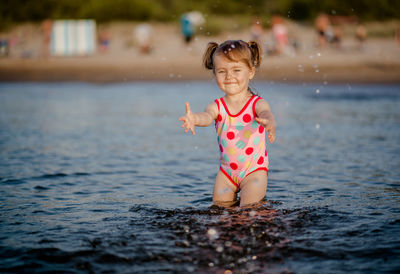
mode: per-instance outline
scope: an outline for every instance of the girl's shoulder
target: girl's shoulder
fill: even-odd
[[[205,111],[212,116],[213,119],[217,119],[216,118],[219,113],[219,106],[217,100],[214,101],[207,105],[206,109]]]
[[[259,113],[266,110],[269,111],[270,109],[269,103],[266,100],[259,96],[256,97],[259,97],[255,99],[258,101],[255,101],[254,107],[256,112]]]

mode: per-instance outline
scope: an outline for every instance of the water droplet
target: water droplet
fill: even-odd
[[[257,256],[253,256],[252,259],[255,260],[257,259]]]
[[[214,263],[211,262],[207,265],[209,265],[209,267],[214,267]]]
[[[317,55],[319,58],[321,55],[321,53],[318,52]]]
[[[320,129],[320,124],[316,124],[315,127],[317,130]]]
[[[247,258],[243,257],[245,258],[242,258],[238,259],[238,263],[240,264],[245,263],[248,261]]]
[[[320,90],[318,88],[315,92],[317,93],[315,94],[319,94],[320,92]]]
[[[220,253],[223,252],[224,248],[221,246],[217,246],[216,251]]]
[[[216,229],[212,228],[210,228],[207,232],[207,234],[210,240],[214,240],[218,238],[218,234]]]
[[[190,230],[189,226],[184,226],[184,230],[187,234],[188,232],[189,234]]]
[[[224,245],[226,246],[224,247],[231,247],[232,246],[232,242],[228,241],[226,241]]]
[[[235,45],[233,44],[231,44],[231,48],[235,48]]]

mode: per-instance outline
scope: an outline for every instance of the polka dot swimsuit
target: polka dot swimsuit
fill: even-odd
[[[254,95],[248,101],[240,112],[235,115],[231,114],[223,98],[215,100],[218,106],[219,112],[215,124],[218,137],[218,141],[220,149],[220,169],[234,185],[240,188],[241,181],[248,175],[259,170],[264,170],[268,173],[268,155],[265,146],[265,129],[255,119],[255,108],[256,102],[262,98]]]

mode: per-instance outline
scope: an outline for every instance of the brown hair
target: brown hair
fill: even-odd
[[[219,54],[223,54],[226,58],[232,61],[241,61],[245,63],[249,68],[259,67],[261,60],[262,51],[260,46],[256,41],[251,41],[247,43],[241,40],[228,40],[219,45],[213,41],[209,43],[203,58],[203,64],[205,68],[210,70],[214,70],[214,63],[213,59],[215,55]]]

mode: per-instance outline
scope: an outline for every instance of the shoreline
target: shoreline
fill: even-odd
[[[181,61],[160,63],[153,65],[148,62],[114,62],[91,59],[74,58],[70,59],[61,58],[48,60],[0,60],[0,82],[82,82],[105,83],[148,81],[200,81],[213,79],[212,73],[201,67],[200,61],[195,62]],[[344,65],[331,62],[321,62],[317,66],[311,62],[290,62],[283,60],[275,60],[261,65],[256,74],[255,81],[262,81],[291,82],[295,83],[308,82],[315,83],[319,82],[338,83],[387,83],[396,84],[400,83],[400,62],[378,62],[374,61],[358,62],[349,62]]]

